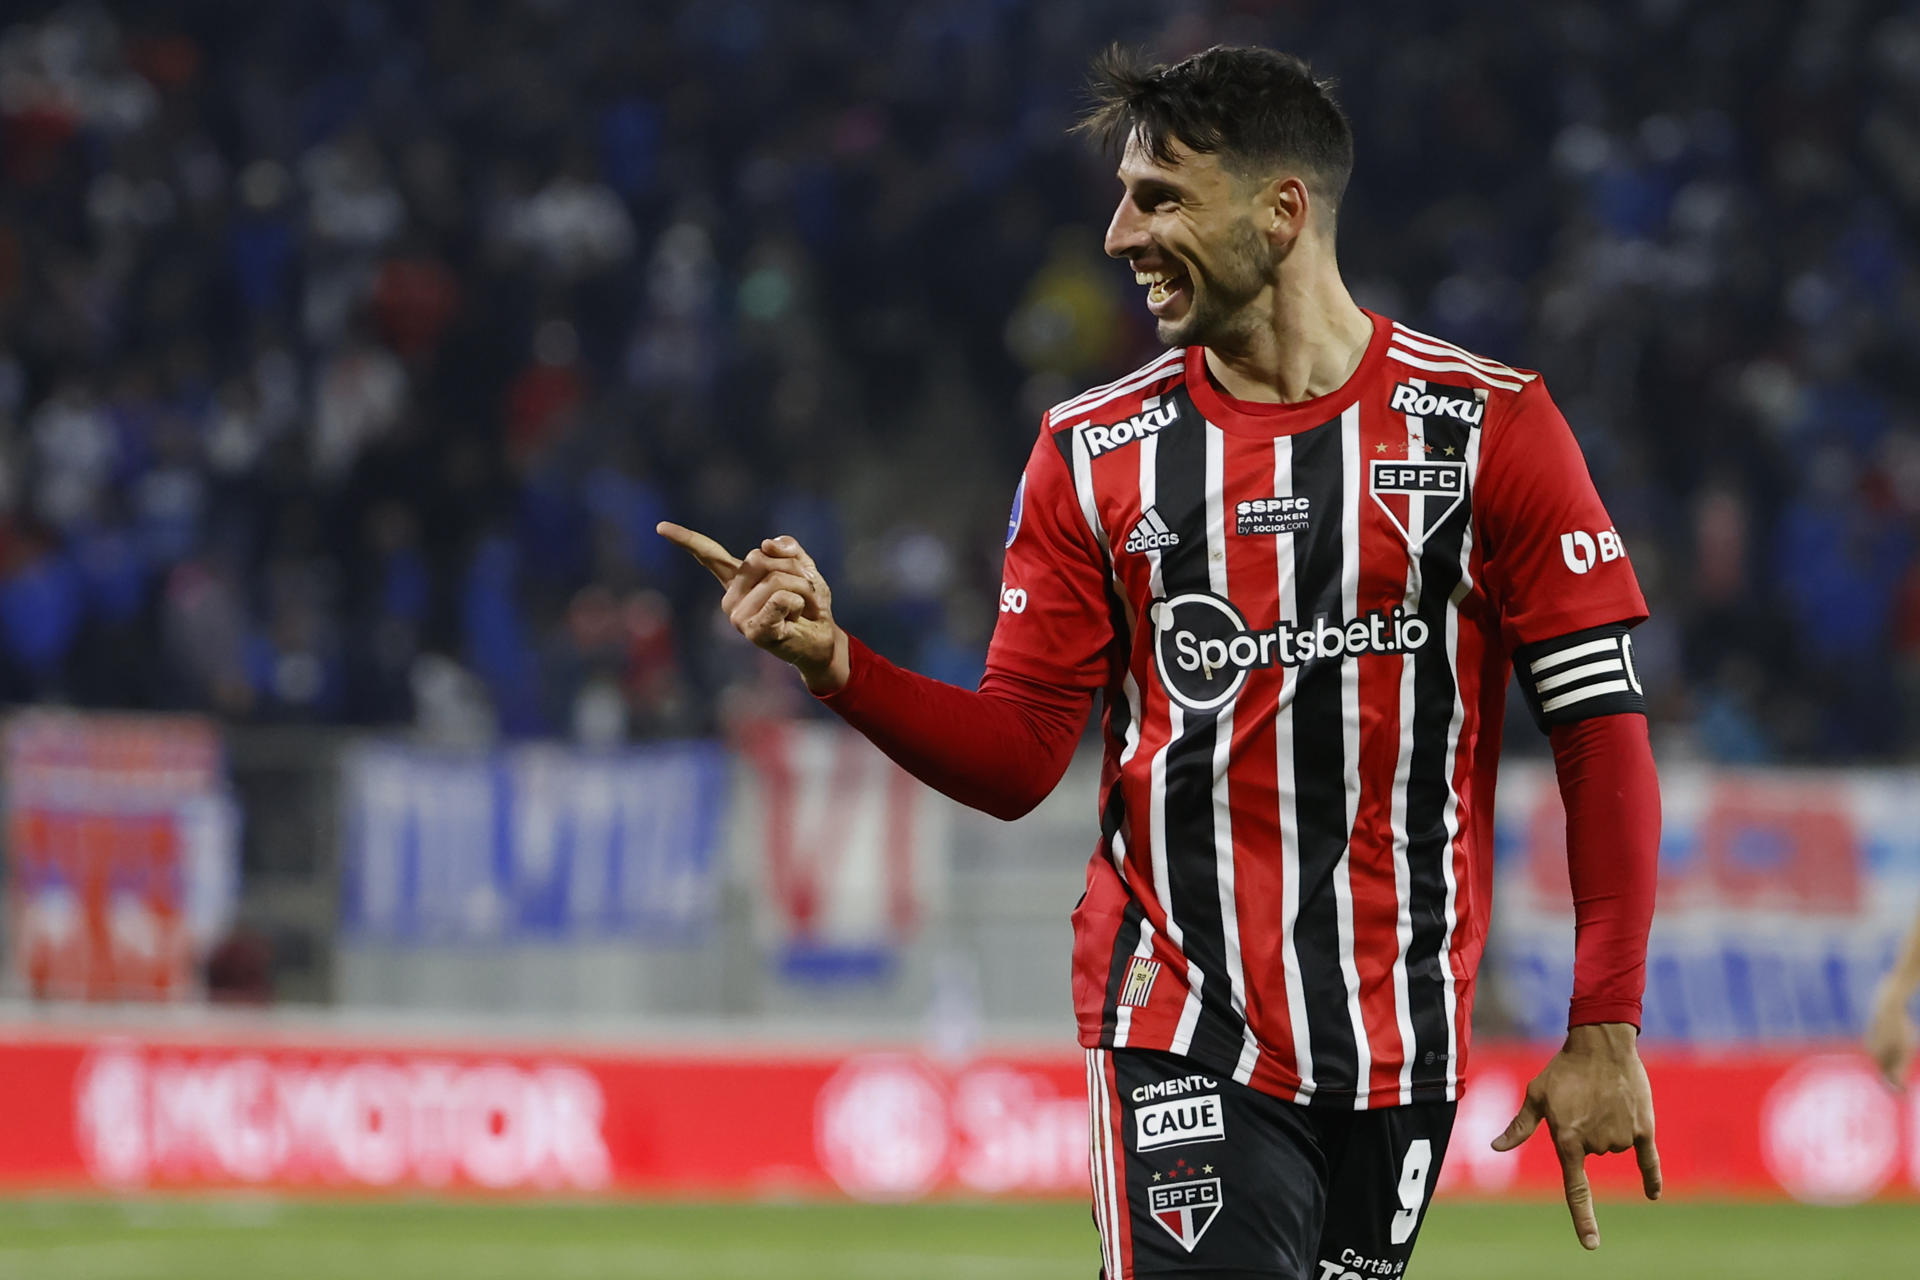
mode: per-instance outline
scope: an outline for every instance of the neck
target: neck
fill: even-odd
[[[1354,302],[1330,262],[1324,268],[1289,279],[1284,271],[1272,288],[1272,313],[1236,342],[1204,348],[1209,370],[1220,387],[1235,399],[1272,403],[1297,403],[1328,394],[1342,386],[1359,366],[1373,335],[1372,322]]]

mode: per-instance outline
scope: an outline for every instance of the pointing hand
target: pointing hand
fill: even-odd
[[[655,530],[690,554],[724,586],[721,608],[742,636],[798,668],[809,689],[818,695],[835,691],[845,684],[849,674],[846,637],[831,617],[831,592],[812,559],[793,537],[768,538],[743,558],[736,558],[710,536],[664,520]]]
[[[1527,1140],[1544,1119],[1561,1164],[1567,1202],[1577,1235],[1585,1249],[1598,1249],[1601,1240],[1584,1162],[1587,1155],[1635,1151],[1647,1199],[1658,1199],[1663,1187],[1660,1161],[1654,1138],[1654,1115],[1650,1085],[1637,1053],[1636,1031],[1630,1024],[1608,1023],[1573,1027],[1563,1048],[1529,1085],[1519,1113],[1492,1145],[1496,1151],[1510,1151]]]

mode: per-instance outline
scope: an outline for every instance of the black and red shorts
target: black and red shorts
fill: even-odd
[[[1394,1280],[1404,1273],[1443,1160],[1455,1113],[1452,1101],[1369,1109],[1287,1102],[1207,1071],[1188,1059],[1153,1050],[1088,1050],[1094,1215],[1100,1233],[1104,1280],[1181,1276],[1270,1280]]]

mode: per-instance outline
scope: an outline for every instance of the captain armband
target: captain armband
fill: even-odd
[[[1519,648],[1514,655],[1514,670],[1530,712],[1542,730],[1599,716],[1631,712],[1645,714],[1646,704],[1637,672],[1627,623],[1611,623]]]

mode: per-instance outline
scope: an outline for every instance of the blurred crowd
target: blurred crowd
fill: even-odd
[[[797,684],[735,640],[713,608],[713,584],[652,534],[661,517],[701,527],[738,549],[775,530],[800,536],[824,567],[845,624],[895,659],[963,684],[977,678],[992,620],[1005,507],[1043,408],[1152,354],[1152,330],[1130,276],[1099,253],[1116,188],[1108,162],[1067,137],[1092,51],[1117,38],[1175,57],[1216,42],[1277,44],[1334,76],[1357,129],[1359,164],[1342,219],[1341,261],[1363,304],[1545,376],[1580,437],[1654,606],[1637,646],[1666,750],[1731,761],[1871,759],[1920,745],[1920,380],[1915,225],[1920,211],[1920,4],[1827,2],[1183,3],[1160,0],[717,0],[693,5],[597,0],[298,0],[254,6],[188,3],[15,5],[0,38],[0,698],[212,711],[233,720],[412,725],[443,735],[562,733],[592,741],[713,731],[733,716],[798,705]]]

